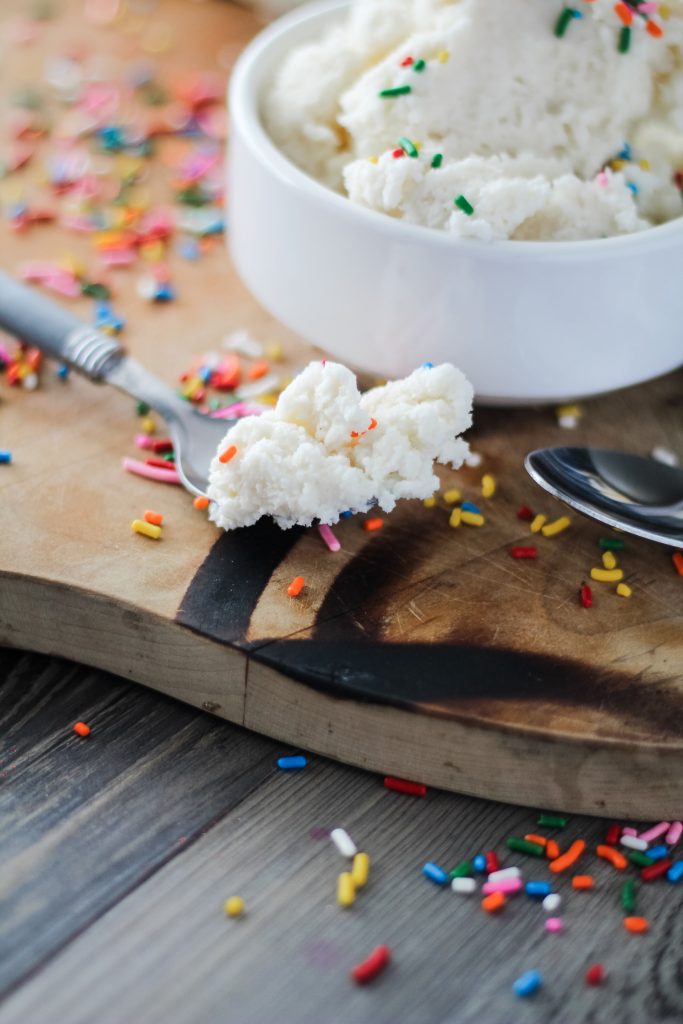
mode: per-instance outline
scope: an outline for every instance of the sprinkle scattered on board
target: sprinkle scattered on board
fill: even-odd
[[[88,737],[91,733],[91,727],[82,721],[78,721],[73,725],[73,730],[78,736],[83,737]]]
[[[227,899],[224,904],[224,909],[226,916],[233,918],[241,917],[244,913],[245,909],[245,903],[242,897],[236,896],[232,896]]]

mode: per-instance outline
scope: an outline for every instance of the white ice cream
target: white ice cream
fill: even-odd
[[[611,0],[577,0],[574,8],[582,17],[570,19],[561,38],[554,33],[565,4],[560,0],[355,0],[345,21],[322,38],[290,53],[266,98],[263,116],[274,141],[304,170],[363,205],[411,222],[478,239],[568,239],[595,238],[640,230],[683,214],[683,197],[673,177],[683,170],[683,0],[660,5],[645,17],[634,14],[627,52],[620,52],[624,27]],[[417,145],[419,156],[393,156],[404,138]],[[382,99],[382,90],[408,86],[411,93]],[[475,210],[469,215],[453,204],[461,194]],[[431,167],[438,153],[441,166]]]
[[[263,516],[270,516],[282,527],[337,522],[343,511],[363,512],[376,505],[389,513],[400,498],[425,498],[433,493],[439,482],[433,471],[434,460],[457,468],[468,454],[468,446],[459,436],[471,423],[472,387],[461,372],[449,364],[419,368],[408,377],[360,394],[354,374],[344,366],[329,361],[310,363],[281,394],[275,407],[258,416],[245,417],[230,428],[211,465],[209,477],[210,518],[225,530],[253,524]],[[229,462],[221,463],[219,456],[234,446],[236,452]]]

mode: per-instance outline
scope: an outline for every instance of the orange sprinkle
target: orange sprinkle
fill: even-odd
[[[607,845],[598,845],[596,849],[597,856],[611,862],[614,868],[618,870],[624,870],[628,865],[627,859],[617,850]]]
[[[73,725],[73,731],[78,735],[82,737],[86,737],[91,733],[91,729],[85,722],[79,721]]]
[[[366,531],[375,531],[380,529],[384,526],[384,521],[380,518],[373,518],[366,520],[363,524],[363,526]]]
[[[161,526],[163,522],[163,514],[158,513],[151,510],[146,510],[144,513],[144,520],[148,523],[154,525]]]
[[[193,503],[194,507],[198,509],[204,509],[209,505],[209,501],[208,497],[201,495],[194,498]]]
[[[545,849],[546,856],[550,861],[559,858],[561,852],[559,845],[556,840],[548,838]]]
[[[655,38],[660,38],[663,34],[663,30],[660,25],[653,21],[647,21],[646,31]]]
[[[287,590],[288,596],[295,597],[299,595],[305,584],[304,578],[298,575],[290,584]]]
[[[676,569],[679,575],[683,577],[683,552],[675,552],[672,557],[673,562]]]
[[[624,918],[623,924],[627,931],[634,934],[646,932],[649,928],[649,923],[647,919],[642,917],[633,916]]]
[[[523,838],[527,841],[533,842],[544,847],[546,847],[548,841],[546,837],[541,836],[534,834],[526,834]]]
[[[592,889],[594,886],[594,880],[592,876],[588,875],[575,875],[572,880],[572,885],[575,890],[583,890]]]
[[[377,426],[377,422],[375,418],[372,418],[369,426],[368,429],[369,430],[375,429]]]
[[[266,375],[269,370],[269,363],[265,360],[257,360],[252,364],[247,373],[248,380],[256,380]]]
[[[614,7],[615,12],[626,27],[631,26],[633,21],[633,12],[625,3],[617,2]]]
[[[574,864],[585,850],[586,844],[584,840],[575,840],[566,852],[556,859],[550,862],[549,866],[550,870],[556,873],[562,872]]]
[[[229,462],[236,455],[237,451],[237,447],[231,444],[219,457],[219,461],[224,464]]]
[[[502,909],[506,902],[506,898],[503,892],[497,891],[485,897],[481,903],[482,908],[488,913],[494,913]]]

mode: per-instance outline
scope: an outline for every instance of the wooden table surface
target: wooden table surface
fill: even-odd
[[[565,933],[548,935],[541,907],[523,895],[511,901],[498,918],[483,914],[477,897],[460,897],[436,887],[420,875],[425,860],[450,866],[479,850],[495,847],[504,856],[504,837],[533,831],[536,815],[527,810],[431,790],[424,800],[388,792],[379,777],[313,757],[301,773],[281,773],[275,765],[283,746],[112,676],[47,657],[3,650],[0,692],[0,822],[0,883],[4,905],[0,926],[0,1024],[219,1024],[397,1024],[502,1024],[534,1022],[632,1024],[681,1021],[683,1014],[681,889],[662,882],[640,887],[638,910],[652,922],[648,935],[631,936],[622,928],[619,892],[623,877],[604,862],[586,861],[597,882],[594,892],[572,893],[569,876],[561,876]],[[342,864],[325,831],[342,825],[372,857],[371,880],[351,910],[341,910],[335,903],[336,878]],[[361,990],[348,979],[349,969],[382,942],[393,948],[394,963],[374,985]],[[543,971],[545,985],[535,998],[523,1001],[510,991],[513,980],[532,967]],[[583,836],[593,845],[605,831],[605,821],[574,817],[558,839]],[[551,878],[544,863],[508,854],[505,863],[521,863],[527,877]],[[241,920],[226,919],[222,902],[233,893],[244,897],[247,912]],[[604,963],[608,978],[600,988],[586,987],[583,973],[594,961]],[[91,737],[80,739],[71,729],[78,718],[92,725]]]

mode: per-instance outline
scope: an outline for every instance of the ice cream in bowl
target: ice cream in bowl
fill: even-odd
[[[307,4],[269,26],[243,53],[232,77],[229,206],[231,251],[237,269],[258,300],[285,324],[344,363],[386,378],[405,376],[424,361],[455,363],[473,383],[477,401],[502,404],[557,401],[597,394],[666,373],[683,361],[683,43],[683,3],[620,3],[580,0],[573,7],[552,0],[357,0]]]

